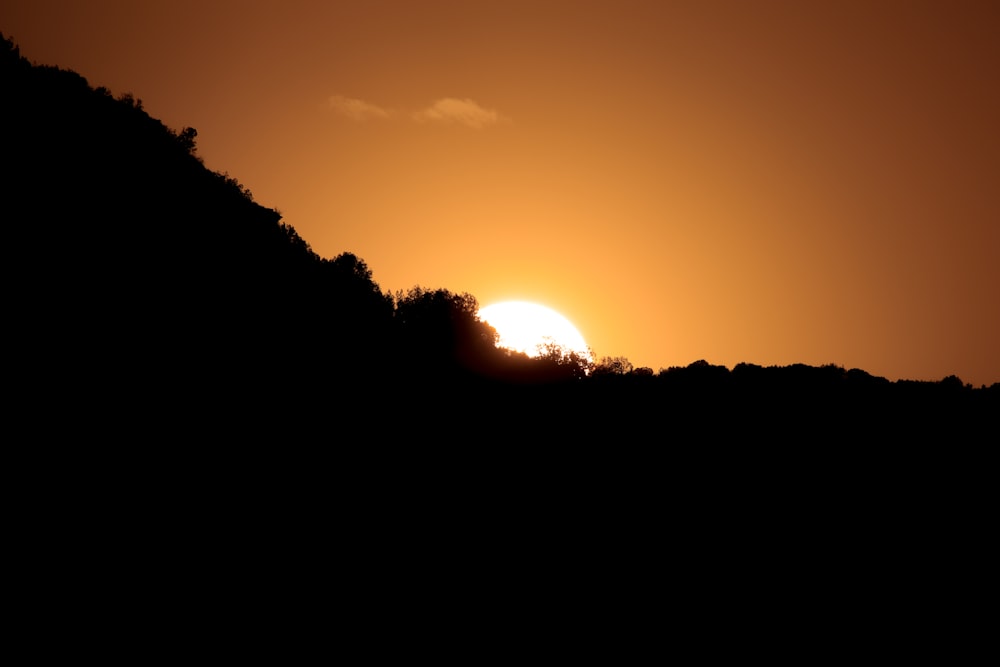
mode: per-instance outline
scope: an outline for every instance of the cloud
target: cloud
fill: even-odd
[[[329,97],[329,106],[342,115],[356,121],[363,121],[370,118],[389,118],[389,112],[382,108],[359,99],[345,97],[338,95]]]
[[[428,107],[413,114],[416,120],[423,122],[459,123],[475,129],[479,129],[506,120],[496,111],[482,107],[471,99],[443,98],[438,100]]]

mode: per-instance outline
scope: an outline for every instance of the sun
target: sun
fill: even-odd
[[[569,320],[554,310],[534,303],[521,301],[506,301],[485,306],[478,311],[479,319],[494,327],[499,335],[498,346],[525,353],[529,356],[538,356],[543,352],[546,345],[553,344],[559,347],[566,353],[574,352],[586,359],[591,360],[591,352],[582,334]]]

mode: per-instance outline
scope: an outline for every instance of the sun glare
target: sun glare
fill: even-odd
[[[522,352],[530,356],[539,356],[547,344],[554,344],[562,348],[564,352],[575,352],[587,359],[591,359],[591,354],[584,338],[577,328],[566,318],[554,310],[534,303],[518,301],[509,301],[489,305],[480,309],[478,314],[480,319],[494,327],[499,335],[498,346]]]

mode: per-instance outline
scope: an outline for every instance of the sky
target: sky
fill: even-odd
[[[3,0],[0,29],[33,62],[70,69],[116,94],[133,93],[148,113],[175,130],[196,127],[198,151],[208,168],[238,179],[262,206],[273,208],[324,258],[350,251],[366,261],[382,291],[441,288],[474,295],[482,306],[507,299],[532,301],[559,311],[581,330],[596,357],[621,356],[655,371],[703,359],[715,365],[835,365],[888,378],[937,381],[952,374],[977,387],[1000,381],[1000,3],[963,0],[788,2],[762,0],[454,2],[435,0],[127,1]]]

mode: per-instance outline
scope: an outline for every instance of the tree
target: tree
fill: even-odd
[[[585,355],[575,350],[568,349],[556,343],[554,339],[546,338],[544,343],[537,346],[536,363],[547,364],[554,367],[553,374],[560,379],[581,379],[588,376],[594,368],[593,362]]]
[[[404,353],[410,362],[427,369],[475,369],[493,363],[498,355],[496,345],[498,335],[495,329],[478,318],[479,303],[470,293],[455,293],[445,289],[430,290],[417,286],[404,293],[400,291],[396,293],[394,318]]]
[[[196,149],[196,144],[197,130],[192,127],[185,127],[177,136],[178,141],[183,148],[189,153],[193,154]]]
[[[604,356],[598,361],[593,370],[593,374],[597,376],[606,375],[628,375],[633,369],[633,365],[625,356]]]

